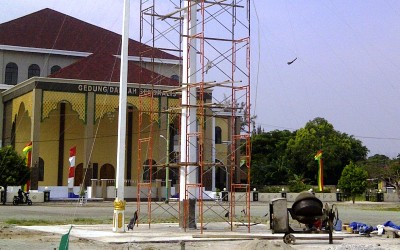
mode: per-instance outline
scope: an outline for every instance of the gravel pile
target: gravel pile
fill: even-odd
[[[256,239],[244,244],[242,244],[236,248],[241,250],[243,249],[262,250],[268,249],[269,250],[293,250],[294,248],[289,245],[286,244],[282,241],[278,241],[260,240]]]

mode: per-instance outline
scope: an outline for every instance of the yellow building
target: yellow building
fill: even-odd
[[[90,179],[115,179],[117,141],[119,78],[119,53],[120,35],[111,32],[50,9],[45,9],[0,25],[0,77],[3,88],[1,107],[3,117],[0,128],[2,132],[2,145],[12,145],[20,153],[26,144],[33,141],[31,189],[36,189],[40,186],[67,186],[69,166],[69,149],[75,145],[77,149],[75,177],[75,185],[90,185]],[[175,56],[130,40],[129,45],[129,66],[128,80],[126,154],[126,179],[133,181],[150,179],[149,170],[146,166],[150,160],[154,168],[152,179],[165,179],[165,169],[161,166],[166,161],[166,145],[165,138],[169,138],[170,161],[175,161],[173,155],[179,154],[179,129],[180,123],[179,112],[165,112],[169,110],[179,110],[181,101],[179,94],[165,91],[179,87],[180,59]],[[206,173],[205,183],[206,189],[227,187],[227,180],[228,148],[225,142],[230,141],[228,128],[227,115],[222,113],[218,116],[208,109],[205,130],[205,158],[210,168],[214,161],[219,162],[214,180],[210,172]],[[139,138],[152,138],[151,142],[144,144],[139,153]],[[176,169],[172,169],[171,177],[174,185],[179,178]],[[207,93],[205,102],[211,102],[211,92]],[[138,178],[138,168],[142,172]]]

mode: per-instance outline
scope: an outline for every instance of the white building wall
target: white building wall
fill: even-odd
[[[28,70],[29,66],[33,64],[37,64],[40,68],[40,76],[44,77],[49,75],[51,71],[51,67],[57,65],[63,68],[75,62],[81,58],[76,57],[61,55],[51,55],[47,54],[26,52],[8,51],[0,51],[0,65],[1,71],[0,75],[1,83],[4,83],[5,79],[5,68],[8,63],[13,62],[17,64],[18,68],[18,83],[24,81],[28,79]]]
[[[13,62],[17,64],[18,68],[18,83],[24,81],[28,79],[28,69],[30,65],[35,64],[39,66],[41,71],[40,74],[41,77],[45,77],[49,75],[53,66],[57,65],[63,68],[70,65],[79,60],[83,57],[50,54],[27,52],[14,51],[6,50],[0,50],[0,75],[1,83],[4,83],[5,79],[5,68],[8,63]],[[181,75],[180,65],[175,64],[154,63],[154,69],[150,62],[141,64],[137,63],[147,69],[153,70],[157,73],[165,76],[169,78],[173,75]]]
[[[178,64],[170,64],[154,63],[154,68],[153,67],[150,62],[146,63],[141,63],[143,64],[137,63],[137,64],[149,70],[155,70],[153,71],[169,78],[173,75],[176,75],[181,76],[181,66]]]
[[[5,78],[4,74],[5,70],[4,57],[4,53],[1,49],[0,52],[0,84],[3,84],[4,82],[4,76]]]

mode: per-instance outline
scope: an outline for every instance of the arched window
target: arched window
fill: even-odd
[[[177,81],[179,81],[179,76],[174,74],[174,75],[171,76],[171,79]]]
[[[217,144],[221,144],[222,142],[222,129],[218,126],[216,126],[215,129],[215,143]]]
[[[17,64],[11,62],[6,65],[5,76],[5,84],[12,85],[16,85],[18,80],[18,68]]]
[[[53,74],[57,72],[61,69],[61,67],[57,65],[53,65],[55,66],[51,67],[51,74]]]
[[[28,71],[28,78],[30,78],[36,76],[40,76],[40,68],[37,64],[33,64],[29,66]]]

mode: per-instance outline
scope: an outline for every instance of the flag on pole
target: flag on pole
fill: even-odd
[[[32,142],[29,142],[23,149],[23,154],[25,158],[25,162],[27,167],[30,168],[31,162],[31,160]],[[28,180],[25,188],[23,188],[25,192],[29,191],[30,187],[30,180]]]
[[[32,148],[32,142],[29,142],[23,149],[23,154],[25,158],[26,164],[29,168],[30,164],[30,160]]]
[[[70,149],[69,163],[70,162],[69,172],[68,179],[68,188],[73,188],[74,186],[75,167],[76,147],[77,146],[75,146]]]
[[[323,169],[322,154],[322,150],[319,150],[315,156],[314,159],[318,161],[319,168],[318,175],[318,183],[319,191],[323,192]]]

